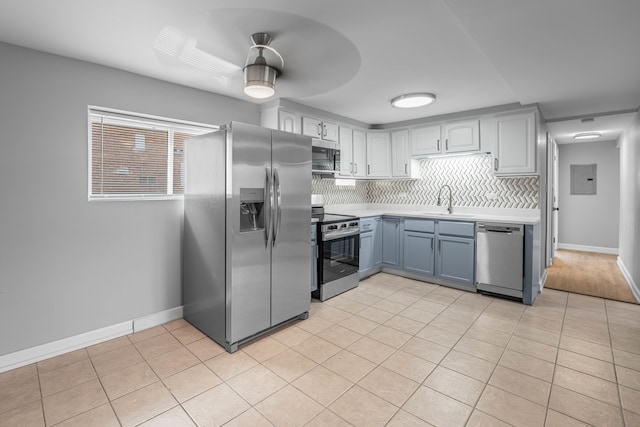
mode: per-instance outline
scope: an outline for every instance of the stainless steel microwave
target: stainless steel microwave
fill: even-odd
[[[312,171],[315,173],[322,173],[339,172],[340,168],[340,152],[339,145],[335,142],[313,139],[312,142]]]

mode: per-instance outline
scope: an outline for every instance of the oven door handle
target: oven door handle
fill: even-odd
[[[355,231],[341,232],[340,232],[322,236],[322,241],[330,241],[342,238],[357,236],[360,234],[360,230]]]

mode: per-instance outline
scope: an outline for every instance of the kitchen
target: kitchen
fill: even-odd
[[[146,316],[173,310],[181,305],[181,255],[183,228],[183,207],[181,201],[109,202],[87,202],[86,105],[95,105],[204,123],[224,124],[233,121],[260,124],[260,106],[239,99],[219,95],[65,57],[74,55],[53,49],[51,53],[44,53],[17,46],[29,43],[3,35],[1,47],[3,94],[1,178],[3,194],[1,316],[3,326],[0,353],[4,356],[93,331],[104,330],[100,338],[115,337],[127,330],[125,324],[136,318],[142,330]],[[638,184],[633,177],[637,167],[638,121],[636,113],[633,127],[623,133],[620,143],[621,172],[620,187],[620,254],[638,284],[637,250]],[[337,187],[329,180],[316,180],[315,190],[325,193],[328,204],[388,203],[382,190],[369,194],[370,187],[384,187],[384,182],[356,182],[355,187]],[[596,98],[581,101],[584,110],[562,117],[637,107],[637,98],[630,105],[586,108]],[[600,85],[609,88],[623,100],[632,95],[637,85],[616,92],[614,84],[624,79],[616,75]],[[353,103],[362,107],[372,103],[371,94],[362,92],[344,97],[344,104]],[[391,123],[405,120],[399,111],[389,108],[390,119],[370,121],[374,123]],[[389,190],[399,201],[403,192],[410,196],[416,194],[414,189],[396,189],[393,182]],[[44,15],[39,23],[43,30],[54,21]],[[454,213],[459,204],[460,191],[454,187]],[[324,114],[340,114],[332,105],[321,109]],[[529,103],[517,97],[490,105],[500,105],[514,101]],[[427,203],[434,205],[436,193],[429,190]],[[363,120],[346,123],[356,127],[364,127]],[[445,102],[446,96],[440,95],[434,107]],[[399,13],[385,9],[390,20]],[[482,107],[471,105],[456,111],[470,110]],[[630,47],[624,60],[633,61]],[[56,183],[51,188],[41,185],[47,182]],[[537,77],[529,75],[528,82],[534,83]],[[2,28],[11,28],[12,24],[3,22]],[[619,68],[637,70],[636,65]],[[374,53],[369,51],[363,58],[371,58]],[[335,14],[324,10],[322,16]]]

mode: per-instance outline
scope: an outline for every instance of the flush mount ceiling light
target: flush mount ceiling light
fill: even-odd
[[[575,135],[574,134],[574,139],[577,140],[583,140],[600,138],[602,136],[601,133],[597,132],[587,132],[585,133],[579,133]]]
[[[250,49],[244,69],[244,93],[252,98],[263,99],[275,95],[275,88],[276,78],[280,76],[284,65],[284,61],[281,55],[274,49],[269,46],[273,37],[266,33],[256,33],[251,36],[253,44]],[[265,54],[270,57],[268,62]],[[273,64],[279,62],[278,66]],[[257,56],[253,58],[257,51]]]
[[[393,107],[400,108],[415,108],[425,106],[435,102],[436,98],[435,94],[429,93],[412,93],[399,96],[391,100],[391,104]]]

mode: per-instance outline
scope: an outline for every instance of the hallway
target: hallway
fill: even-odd
[[[587,295],[595,296],[620,301],[638,304],[638,303],[618,267],[615,255],[566,250],[557,250],[553,265],[548,270],[548,275],[545,287]]]

